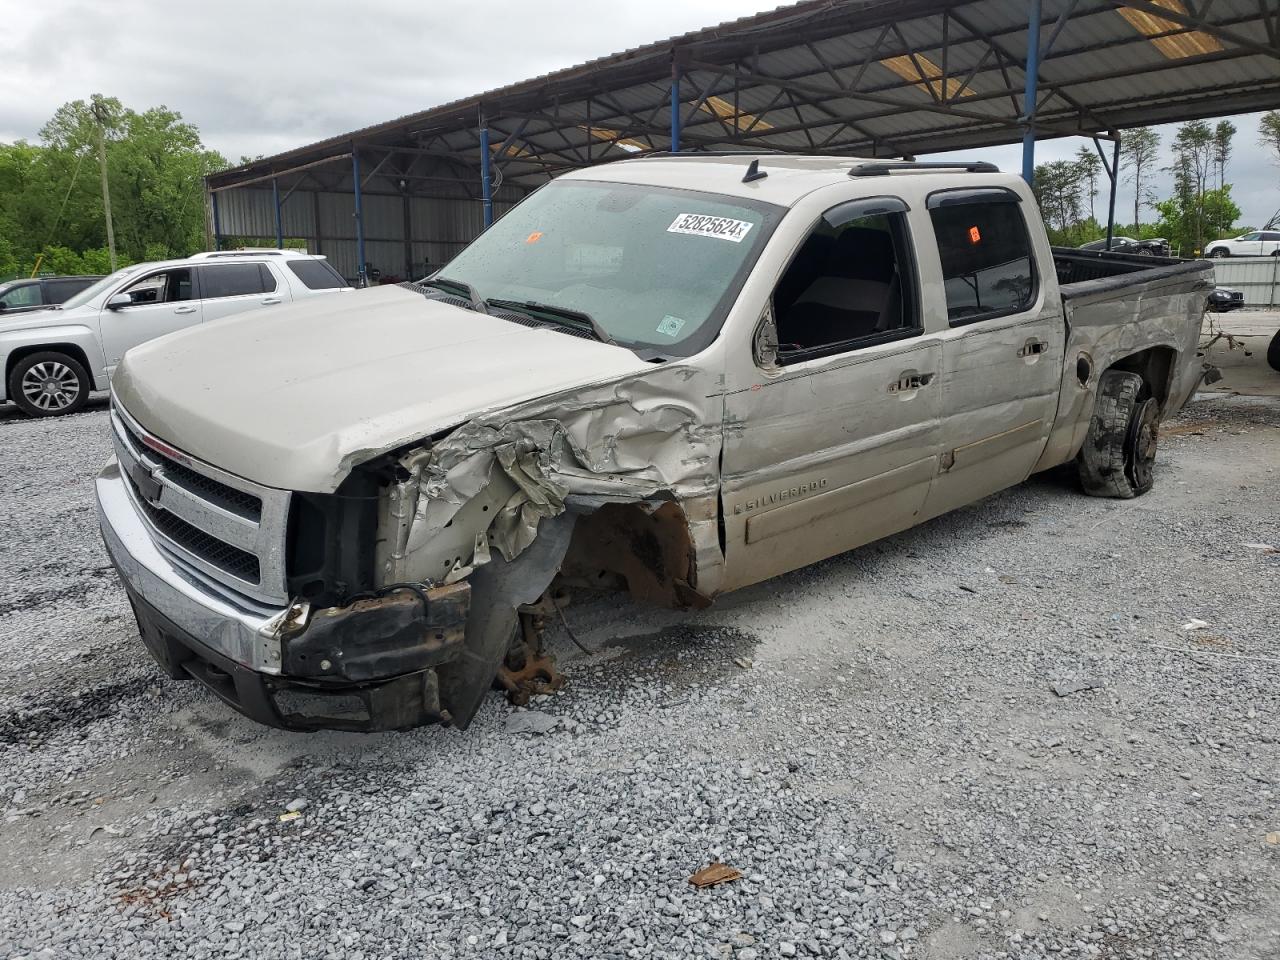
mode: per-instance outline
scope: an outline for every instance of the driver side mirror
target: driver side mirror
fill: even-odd
[[[107,301],[105,305],[108,310],[118,310],[132,305],[133,301],[131,296],[126,293],[118,293],[111,296]]]
[[[8,305],[5,301],[0,301],[0,312],[4,312],[8,309]]]

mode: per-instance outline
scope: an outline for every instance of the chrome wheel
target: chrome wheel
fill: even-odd
[[[81,380],[74,370],[62,362],[51,360],[45,360],[30,367],[22,377],[21,388],[24,398],[33,406],[42,411],[55,412],[68,408],[79,398],[82,388]]]

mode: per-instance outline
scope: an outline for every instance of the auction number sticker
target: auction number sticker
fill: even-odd
[[[711,237],[737,243],[744,239],[753,225],[749,222],[723,217],[692,213],[683,213],[678,215],[669,227],[667,232],[681,234]]]

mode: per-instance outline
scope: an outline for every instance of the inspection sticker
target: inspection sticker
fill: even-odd
[[[737,243],[744,239],[753,225],[749,222],[723,217],[691,213],[683,213],[678,215],[669,227],[667,232],[681,234],[712,237]]]
[[[658,324],[656,332],[661,335],[673,337],[678,336],[685,323],[685,319],[670,315],[664,315],[662,321]]]

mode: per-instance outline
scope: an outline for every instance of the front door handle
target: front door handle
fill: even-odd
[[[899,378],[888,386],[888,394],[900,394],[913,392],[929,384],[934,378],[934,373],[920,373],[912,371],[904,371]]]
[[[266,305],[277,304],[282,303],[281,298],[277,297],[269,297],[262,300],[262,304]]]
[[[188,305],[176,308],[174,312],[176,314],[190,314],[196,312],[196,307]]]
[[[1048,343],[1034,338],[1029,338],[1017,352],[1017,356],[1024,359],[1032,357],[1036,357],[1046,352],[1048,348]]]

